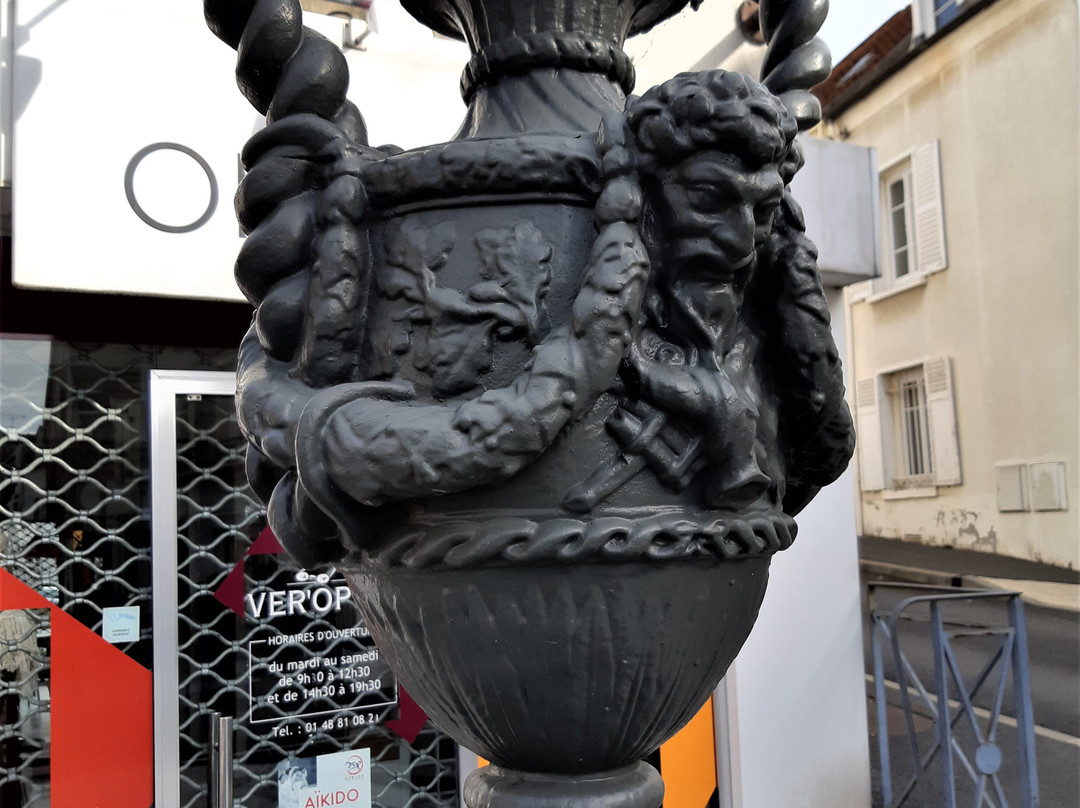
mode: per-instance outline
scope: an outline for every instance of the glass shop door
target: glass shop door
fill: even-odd
[[[153,505],[153,588],[155,784],[155,808],[306,808],[309,804],[385,808],[429,808],[458,805],[458,747],[429,723],[408,743],[413,715],[372,642],[341,576],[331,569],[314,573],[297,568],[284,554],[266,525],[264,510],[247,486],[244,470],[245,441],[238,428],[233,407],[234,377],[229,373],[152,371],[150,383]]]

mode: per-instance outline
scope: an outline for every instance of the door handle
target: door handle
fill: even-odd
[[[210,808],[233,808],[233,718],[213,711],[210,715],[210,774],[209,778],[210,794]]]

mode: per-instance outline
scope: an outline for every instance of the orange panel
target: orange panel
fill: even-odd
[[[712,697],[684,728],[660,748],[660,762],[662,775],[665,782],[665,793],[663,808],[706,808],[717,786],[715,740]]]
[[[152,673],[7,572],[0,569],[0,609],[50,608],[51,627],[51,805],[55,808],[147,808],[153,802],[153,754]]]

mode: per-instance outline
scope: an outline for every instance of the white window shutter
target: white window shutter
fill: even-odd
[[[910,6],[912,18],[912,28],[915,40],[924,38],[932,32],[928,21],[932,24],[933,19],[932,8],[928,6],[929,0],[912,0]]]
[[[857,438],[861,490],[868,491],[884,489],[884,456],[877,379],[872,377],[858,381],[856,388]]]
[[[956,413],[950,361],[947,357],[938,357],[927,361],[924,365],[925,382],[934,480],[936,485],[959,485],[962,481]]]
[[[938,140],[934,140],[916,147],[912,154],[912,182],[914,234],[917,271],[922,272],[931,272],[943,269],[947,266],[939,150]]]

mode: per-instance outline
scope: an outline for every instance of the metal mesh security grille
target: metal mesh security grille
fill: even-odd
[[[116,646],[145,667],[152,667],[150,482],[147,377],[149,369],[233,370],[234,352],[111,345],[75,345],[44,340],[0,338],[0,566],[95,632],[101,633],[104,606],[137,607],[141,613],[139,639]],[[238,717],[247,697],[245,623],[234,616],[231,629],[198,611],[223,570],[218,551],[242,552],[262,523],[262,513],[243,485],[239,435],[226,398],[183,412],[179,435],[180,525],[187,575],[180,578],[182,620],[194,638],[183,673],[182,707],[189,715],[180,739],[186,804],[206,804],[206,782],[194,772],[192,760],[205,759],[205,711],[213,708]],[[318,754],[350,743],[372,747],[374,804],[389,807],[457,804],[455,745],[437,731],[427,728],[410,748],[383,728],[370,730],[358,742],[318,730],[304,749],[291,749],[238,725],[236,802],[246,808],[277,804],[271,764],[292,754]],[[0,610],[0,672],[18,664],[18,673],[0,673],[0,803],[6,808],[49,804],[49,633],[39,610]],[[250,561],[252,574],[285,575],[274,558]],[[35,623],[32,641],[17,625],[29,619]]]
[[[360,747],[370,748],[373,805],[424,808],[457,803],[456,746],[433,728],[425,729],[411,746],[378,722],[393,716],[392,674],[377,660],[363,662],[364,678],[340,678],[357,667],[322,665],[326,659],[343,659],[347,654],[371,655],[371,642],[363,636],[336,637],[341,628],[354,633],[361,619],[349,602],[343,579],[330,573],[321,584],[280,556],[255,555],[244,558],[245,615],[233,613],[214,595],[266,524],[264,513],[248,489],[243,470],[244,441],[235,422],[232,400],[223,396],[179,396],[177,403],[177,449],[181,767],[181,805],[190,808],[207,805],[208,749],[212,712],[234,716],[234,801],[246,808],[278,808],[280,780],[298,772],[297,760]],[[274,683],[284,676],[306,677],[305,687],[278,689],[298,695],[296,702],[259,703],[255,696],[275,691]],[[303,644],[316,668],[301,667],[305,655],[289,655],[295,644],[274,645],[273,638],[305,634],[315,639],[330,633],[332,640],[308,639]],[[330,686],[345,692],[327,699],[324,675],[332,670],[338,675]],[[384,687],[371,691],[355,686],[380,680]],[[267,620],[275,593],[277,616]],[[267,669],[271,661],[279,664],[280,675]],[[331,607],[335,599],[344,597],[340,611]]]
[[[145,667],[151,667],[150,610],[150,522],[148,446],[145,397],[147,370],[160,367],[224,370],[233,367],[231,352],[108,345],[73,345],[44,339],[0,339],[0,566],[97,633],[101,632],[103,606],[139,607],[143,628],[138,639],[117,646]],[[0,643],[0,656],[30,664],[30,669],[0,683],[4,717],[0,721],[0,800],[5,808],[49,804],[49,679],[46,658],[50,642],[48,627],[34,629],[38,655],[14,625],[19,616],[44,614],[44,609],[0,612],[9,629]]]
[[[0,529],[8,543],[0,564],[91,629],[100,633],[103,605],[141,607],[143,629],[139,641],[118,646],[143,665],[150,667],[150,485],[146,400],[147,370],[164,367],[230,370],[235,360],[230,352],[109,345],[75,345],[36,340],[0,339]]]
[[[50,623],[48,609],[15,609],[0,611],[0,776],[0,806],[47,808],[49,801],[48,779],[49,769],[49,647]]]

